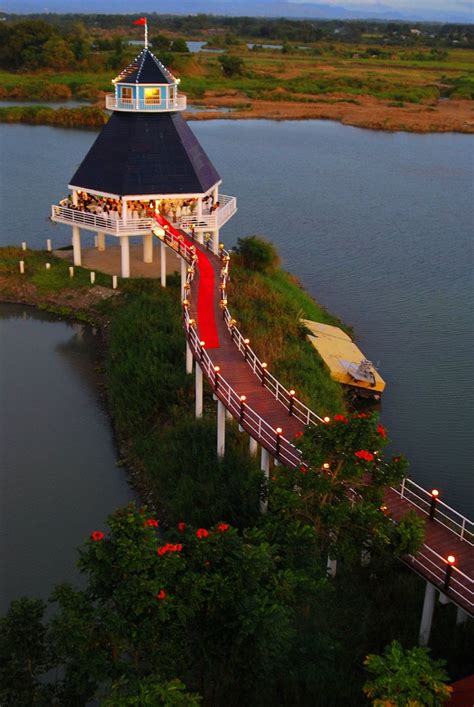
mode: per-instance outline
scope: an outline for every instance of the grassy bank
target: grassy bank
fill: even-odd
[[[11,123],[23,123],[35,125],[50,125],[62,127],[101,127],[107,122],[108,118],[107,114],[99,108],[93,107],[82,107],[73,109],[67,108],[62,108],[54,109],[47,106],[40,105],[38,106],[24,106],[0,107],[0,122]]]

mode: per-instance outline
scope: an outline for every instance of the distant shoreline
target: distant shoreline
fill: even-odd
[[[327,94],[322,98],[307,102],[249,100],[243,106],[241,98],[227,96],[193,100],[193,104],[205,109],[197,112],[183,112],[186,121],[221,120],[238,120],[261,119],[281,121],[286,120],[331,120],[355,127],[367,129],[393,132],[398,131],[418,133],[442,133],[449,132],[474,134],[474,102],[462,100],[454,101],[438,101],[434,104],[405,104],[401,106],[368,96],[351,97]],[[0,101],[0,122],[79,128],[94,128],[103,126],[108,120],[107,113],[98,105],[75,108],[51,108],[45,102],[38,105],[2,107]]]

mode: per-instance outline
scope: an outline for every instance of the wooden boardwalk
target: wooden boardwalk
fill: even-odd
[[[200,281],[198,267],[188,278],[190,290],[189,305],[185,313],[185,322],[187,339],[196,361],[201,367],[215,395],[246,431],[279,462],[291,468],[298,466],[301,461],[300,451],[291,443],[296,434],[304,431],[307,424],[322,419],[299,402],[291,401],[291,394],[262,368],[262,364],[237,330],[229,324],[230,315],[226,306],[225,274],[224,259],[209,252],[201,245],[191,242],[188,235],[170,228],[166,237],[167,244],[175,251],[178,246],[188,262],[192,262],[192,247],[200,250],[200,259],[205,255],[214,268],[215,292],[212,304],[219,341],[219,347],[204,349],[200,345],[198,307]],[[429,520],[431,494],[407,479],[398,489],[386,489],[384,501],[388,513],[396,523],[407,511],[414,511],[426,520],[425,542],[417,555],[404,558],[405,563],[470,615],[474,617],[474,528],[473,523],[439,501],[435,519]],[[448,587],[444,587],[449,555],[455,556]],[[190,319],[196,325],[188,325]]]

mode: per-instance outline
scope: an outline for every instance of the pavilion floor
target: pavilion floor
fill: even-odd
[[[106,251],[100,251],[96,248],[82,248],[82,266],[91,270],[112,275],[121,275],[121,253],[120,246],[111,245],[107,244]],[[135,278],[160,278],[160,249],[154,241],[153,256],[153,263],[143,263],[143,246],[139,244],[130,244],[130,277]],[[166,258],[167,274],[180,271],[180,259],[168,249]],[[73,250],[55,250],[54,255],[69,261],[73,262]]]

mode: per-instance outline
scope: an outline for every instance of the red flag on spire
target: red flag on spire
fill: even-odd
[[[147,23],[147,18],[145,17],[141,17],[143,18],[138,19],[133,22],[134,25],[146,25]]]

